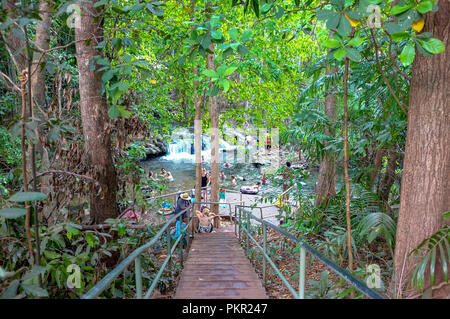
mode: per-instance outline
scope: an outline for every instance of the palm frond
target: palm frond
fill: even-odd
[[[411,281],[411,285],[421,291],[423,291],[426,271],[429,268],[431,285],[434,285],[437,254],[439,248],[441,265],[447,284],[449,280],[448,264],[450,263],[450,226],[445,226],[430,237],[421,242],[418,246],[409,253],[408,257],[414,256],[418,256],[425,246],[427,244],[425,251],[425,255],[422,256],[420,261],[414,271]],[[450,218],[450,211],[443,214],[444,218]]]

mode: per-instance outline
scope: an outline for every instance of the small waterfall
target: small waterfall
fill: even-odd
[[[193,147],[194,142],[193,139],[187,139],[181,138],[179,139],[175,139],[170,142],[168,148],[168,155],[164,156],[164,159],[169,160],[194,160],[195,158],[194,145]]]
[[[172,137],[172,141],[168,144],[168,154],[162,159],[172,161],[187,160],[194,163],[195,159],[194,134],[185,132],[181,134],[176,134]],[[211,138],[206,134],[202,134],[202,155],[205,160],[209,160],[210,156],[211,144]],[[219,153],[223,153],[223,161],[226,157],[225,152],[228,151],[233,151],[237,149],[237,146],[231,144],[224,140],[220,139],[219,144]]]

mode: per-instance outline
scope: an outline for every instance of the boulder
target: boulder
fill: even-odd
[[[161,136],[157,135],[147,139],[146,144],[145,142],[146,153],[147,157],[145,158],[148,159],[160,156],[167,154],[167,145],[163,138]]]

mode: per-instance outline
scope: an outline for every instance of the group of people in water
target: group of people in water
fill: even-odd
[[[210,180],[211,176],[203,167],[202,172],[202,183],[203,197],[206,198],[206,192],[207,188],[210,184]],[[230,181],[229,186],[236,186],[237,184],[237,179],[243,182],[248,181],[245,177],[230,175]],[[263,174],[261,178],[261,181],[256,183],[256,185],[250,186],[249,185],[250,188],[259,189],[262,185],[266,185],[267,183],[267,178],[265,174]],[[227,176],[226,176],[224,171],[220,171],[219,178],[221,183],[225,183],[227,179]],[[228,162],[224,164],[224,167],[229,168],[230,164]]]
[[[167,171],[163,168],[161,168],[159,175],[161,177],[165,180],[170,182],[174,181],[174,179],[170,171]],[[151,171],[149,171],[149,175],[148,175],[150,179],[155,181],[160,179],[157,177],[159,176],[155,176],[155,174]]]
[[[150,179],[155,181],[161,178],[169,182],[173,182],[174,178],[170,171],[166,171],[165,168],[161,168],[159,174],[155,174],[150,170],[148,175]],[[211,175],[204,167],[202,170],[202,180],[201,184],[202,192],[202,197],[206,198],[208,186],[211,184]],[[237,180],[244,182],[248,180],[244,177],[240,176],[230,175],[230,179],[229,186],[237,186]],[[259,189],[263,185],[267,185],[267,175],[263,174],[260,181],[255,185],[251,186],[247,186],[248,188]],[[224,171],[220,171],[219,178],[221,183],[225,183],[227,179]],[[224,168],[229,168],[232,166],[228,162],[224,163]]]
[[[208,187],[211,183],[211,175],[204,167],[202,170],[202,182],[201,184],[203,197],[206,198],[206,191]],[[173,182],[174,178],[170,171],[166,171],[163,167],[158,175],[168,182]],[[237,186],[237,180],[244,182],[246,181],[246,177],[231,175],[230,180],[229,186]],[[259,189],[263,185],[267,185],[268,177],[263,173],[261,177],[261,181],[254,185],[249,187]],[[283,175],[284,178],[291,177],[289,173],[287,173],[291,171],[291,163],[287,161],[287,167],[286,171]],[[219,178],[221,183],[225,183],[227,178],[224,171],[220,171]],[[153,180],[160,180],[151,170],[149,173],[149,178]],[[228,162],[224,163],[224,168],[229,168],[232,166]],[[283,190],[286,190],[286,185],[284,185]]]

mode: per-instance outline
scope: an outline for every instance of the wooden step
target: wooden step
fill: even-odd
[[[249,261],[245,256],[244,252],[233,232],[216,232],[205,234],[196,234],[191,247],[188,257],[184,264],[184,268],[175,295],[175,299],[266,299],[267,297],[265,290]]]

